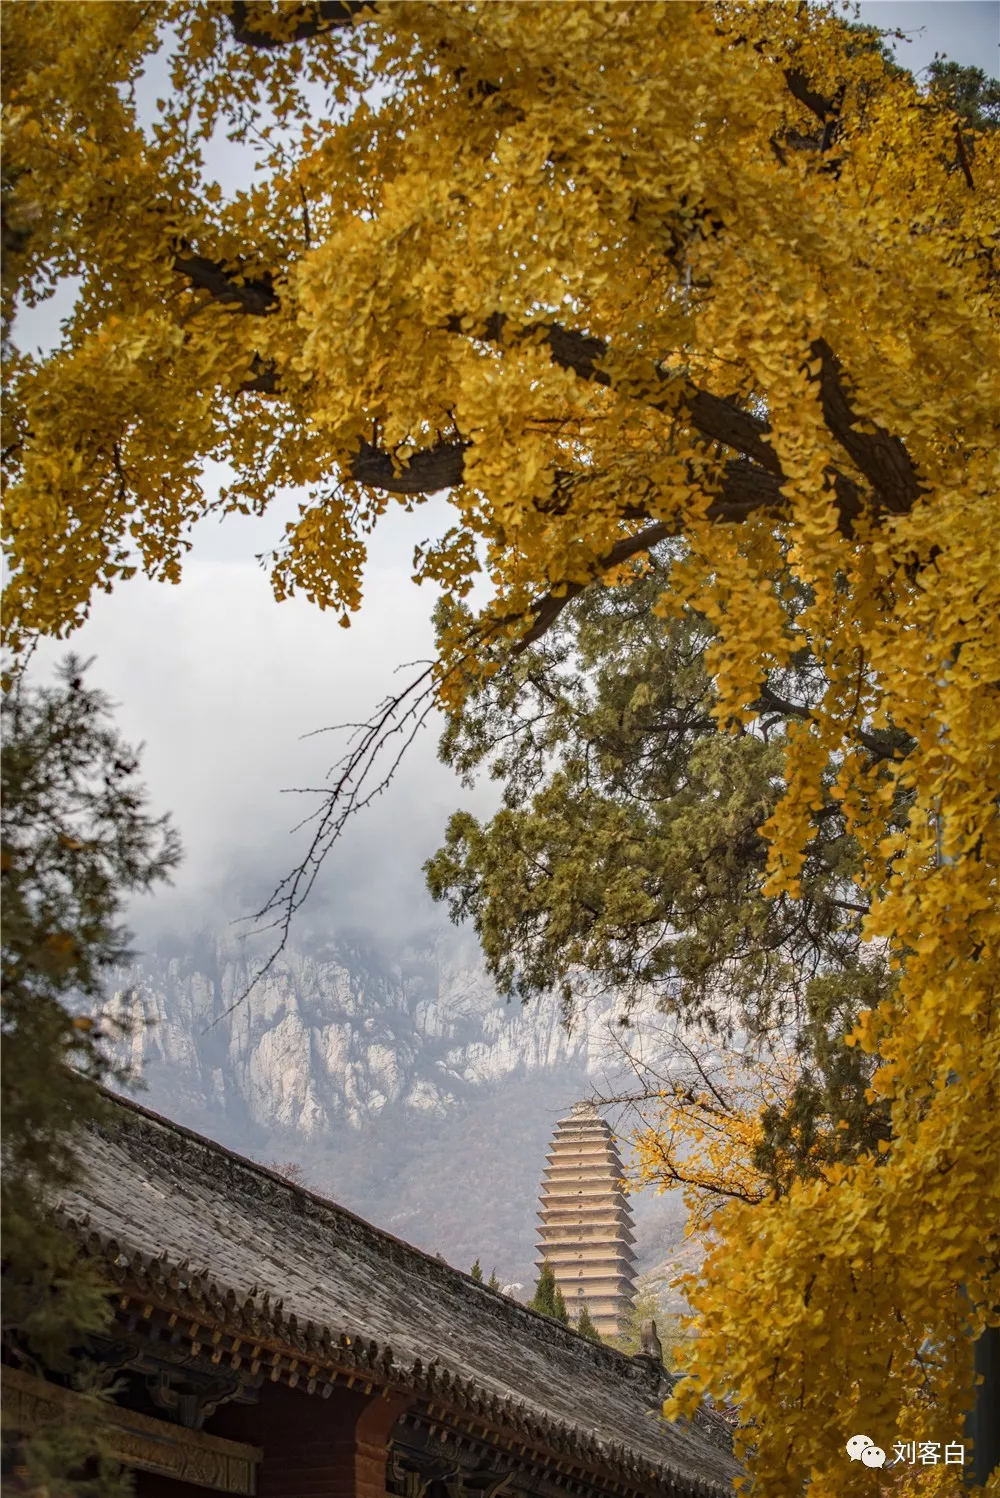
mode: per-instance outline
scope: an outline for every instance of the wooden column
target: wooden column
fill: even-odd
[[[386,1470],[390,1432],[398,1419],[412,1403],[411,1399],[398,1396],[372,1398],[357,1420],[354,1431],[354,1477],[353,1498],[386,1498]]]
[[[367,1395],[354,1390],[337,1388],[327,1400],[280,1384],[265,1384],[257,1406],[223,1406],[208,1423],[212,1431],[236,1439],[251,1439],[264,1453],[257,1470],[257,1498],[386,1498],[386,1475],[388,1440],[392,1427],[413,1401],[404,1396]]]

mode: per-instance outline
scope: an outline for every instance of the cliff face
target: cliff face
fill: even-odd
[[[139,1021],[123,1051],[156,1091],[169,1075],[170,1093],[180,1102],[268,1132],[285,1129],[311,1141],[343,1122],[359,1129],[392,1105],[437,1117],[478,1090],[513,1076],[571,1068],[583,1078],[600,1068],[608,1047],[610,1009],[588,1013],[568,1035],[553,1004],[526,1009],[500,1000],[479,965],[438,936],[394,950],[368,942],[345,939],[311,951],[288,951],[241,1002],[251,969],[237,946],[204,936],[183,951],[166,945],[137,964],[117,991],[116,1008]]]
[[[554,1120],[619,1061],[613,1037],[615,1012],[610,1002],[593,1005],[567,1034],[554,1001],[524,1009],[499,999],[474,953],[446,932],[396,946],[349,937],[288,951],[242,1001],[252,962],[237,943],[211,935],[161,945],[121,978],[114,1006],[135,1019],[131,1038],[120,1048],[144,1083],[140,1101],[259,1160],[296,1161],[310,1184],[376,1223],[466,1269],[477,1256],[512,1282],[530,1283],[538,1187]],[[641,1247],[647,1212],[637,1213]]]

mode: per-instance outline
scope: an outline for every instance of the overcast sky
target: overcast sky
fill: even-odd
[[[859,7],[861,20],[880,27],[905,32],[906,40],[892,42],[899,63],[918,74],[938,53],[964,65],[977,66],[996,77],[1000,52],[1000,3],[996,0],[863,0]]]
[[[89,622],[71,641],[75,651],[97,657],[91,679],[118,700],[120,729],[133,741],[145,741],[144,773],[155,809],[173,811],[188,854],[173,890],[159,893],[134,910],[133,922],[144,939],[160,931],[216,926],[246,913],[248,899],[289,870],[300,845],[288,832],[305,808],[301,800],[280,794],[283,786],[316,785],[335,753],[331,737],[302,738],[316,729],[367,714],[396,681],[396,666],[430,654],[432,593],[410,583],[413,546],[440,531],[447,506],[440,497],[408,515],[400,508],[387,515],[373,538],[362,610],[349,631],[302,600],[274,603],[266,573],[253,559],[277,544],[295,501],[261,519],[203,520],[178,587],[136,579],[96,599]],[[419,866],[438,844],[449,811],[461,803],[488,810],[496,794],[489,786],[470,796],[437,761],[433,729],[414,748],[394,785],[354,828],[324,872],[311,920],[334,930],[364,926],[380,937],[398,937],[424,925],[434,911],[424,890]],[[939,53],[997,73],[1000,6],[993,0],[872,0],[859,6],[863,20],[908,34],[896,47],[900,62],[917,73]],[[51,304],[22,319],[18,335],[27,346],[49,341],[60,309]],[[47,642],[37,654],[37,674],[46,674],[67,646]],[[217,163],[232,182],[232,162]]]

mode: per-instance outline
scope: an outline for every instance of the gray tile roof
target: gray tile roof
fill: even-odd
[[[378,1382],[396,1385],[520,1433],[521,1440],[565,1453],[577,1462],[682,1496],[731,1493],[730,1479],[738,1472],[721,1418],[708,1411],[693,1424],[667,1424],[655,1414],[669,1389],[669,1376],[582,1337],[372,1226],[346,1210],[130,1102],[115,1102],[112,1121],[83,1141],[88,1177],[61,1205],[91,1251],[108,1259],[122,1284],[140,1284],[156,1304],[197,1309],[250,1337],[269,1337],[328,1367],[351,1362],[378,1370]]]

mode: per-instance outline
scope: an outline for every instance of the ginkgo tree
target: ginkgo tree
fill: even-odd
[[[434,690],[453,712],[480,678],[541,636],[587,586],[629,586],[633,563],[672,536],[682,552],[657,607],[668,616],[694,603],[714,630],[708,660],[720,729],[751,720],[763,681],[806,649],[822,670],[824,692],[788,724],[781,797],[765,823],[768,891],[796,898],[818,808],[839,799],[870,905],[863,930],[901,966],[893,994],[862,1015],[852,1039],[876,1060],[871,1091],[891,1112],[883,1162],[863,1151],[760,1207],[727,1211],[697,1297],[701,1333],[677,1407],[736,1385],[753,1433],[752,1475],[759,1493],[867,1494],[873,1473],[845,1460],[843,1441],[857,1429],[890,1442],[919,1419],[923,1388],[933,1390],[941,1440],[955,1439],[972,1395],[972,1344],[998,1305],[997,911],[1000,561],[996,505],[997,143],[885,60],[874,41],[822,6],[729,3],[409,4],[339,0],[10,4],[5,15],[4,316],[75,277],[78,297],[51,355],[8,351],[5,443],[8,640],[16,651],[37,631],[61,635],[85,618],[92,598],[136,569],[176,581],[192,523],[209,509],[261,511],[290,485],[306,495],[273,565],[277,596],[298,590],[346,620],[360,602],[366,536],[390,506],[447,489],[454,523],[415,557],[415,573],[446,598]],[[262,172],[236,189],[205,171],[205,146],[218,131],[259,146]],[[890,728],[911,751],[873,767],[864,739]],[[221,496],[202,481],[209,458],[232,471]],[[474,619],[461,606],[478,576],[491,596]],[[153,112],[149,79],[169,52],[169,80]]]

